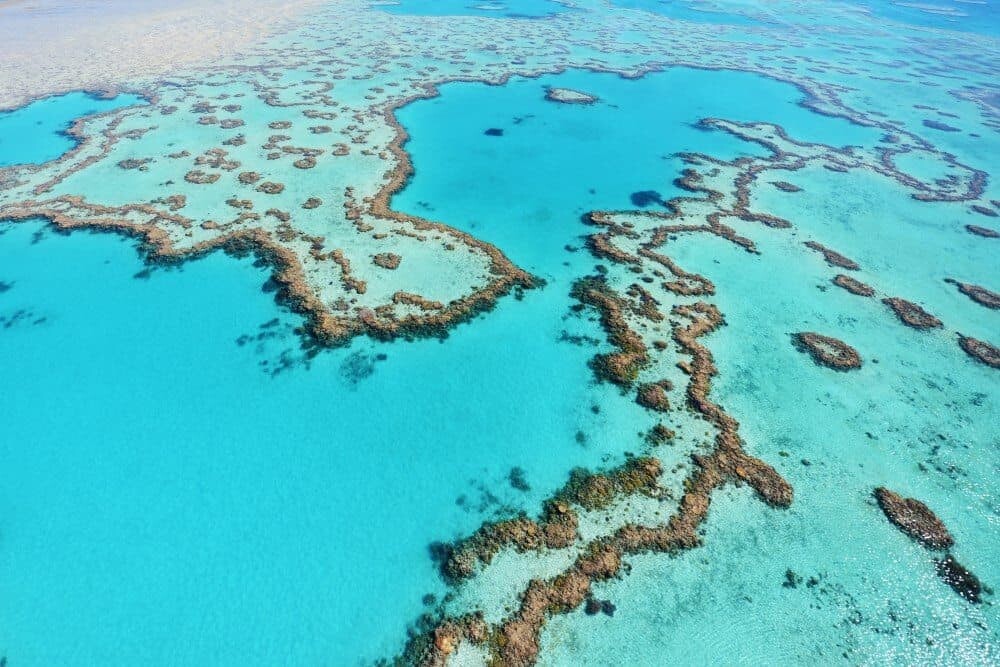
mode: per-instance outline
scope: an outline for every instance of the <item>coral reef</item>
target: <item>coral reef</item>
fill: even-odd
[[[936,574],[957,593],[969,602],[975,604],[980,603],[983,587],[978,577],[958,562],[952,555],[948,554],[943,558],[934,560]]]
[[[851,270],[857,270],[860,268],[857,263],[841,254],[814,241],[807,241],[804,245],[822,254],[827,264],[833,267]]]
[[[912,328],[919,329],[937,328],[943,326],[941,321],[918,305],[904,299],[897,297],[887,297],[882,300],[883,303],[890,307],[899,319],[903,323]]]
[[[402,259],[398,254],[388,252],[386,253],[380,253],[373,256],[373,263],[376,265],[386,269],[393,270],[397,268],[400,264]]]
[[[597,97],[584,92],[567,88],[549,87],[546,91],[546,99],[550,101],[568,104],[592,104],[598,101]]]
[[[849,276],[842,274],[838,274],[831,280],[834,284],[856,295],[866,297],[873,297],[876,291],[868,285]]]
[[[1000,349],[987,342],[971,337],[964,336],[959,333],[959,345],[969,356],[976,360],[993,368],[1000,368]]]
[[[928,548],[935,549],[947,549],[955,543],[943,522],[923,503],[916,499],[906,498],[884,487],[879,487],[874,490],[875,498],[888,519],[907,535]]]
[[[960,282],[950,278],[946,278],[945,282],[955,285],[960,292],[968,297],[973,301],[990,309],[1000,309],[1000,294],[992,291],[984,287],[968,283]]]
[[[640,386],[637,393],[637,403],[648,409],[661,412],[667,412],[670,408],[670,404],[666,392],[670,387],[669,382],[660,382],[658,383],[647,383]]]
[[[812,332],[800,332],[792,335],[793,343],[799,350],[809,354],[817,365],[821,365],[831,369],[843,371],[857,369],[862,366],[862,361],[860,356],[854,348],[844,342],[832,337]]]
[[[613,353],[600,355],[594,358],[592,365],[598,377],[622,386],[629,386],[635,381],[641,368],[647,364],[649,359],[647,348],[641,337],[628,326],[624,313],[627,306],[622,298],[614,293],[607,285],[603,277],[597,276],[579,280],[573,287],[572,296],[582,303],[589,305],[598,310],[602,325],[608,336],[608,341],[619,350]]]
[[[1000,232],[989,228],[969,224],[971,225],[966,225],[966,229],[971,233],[986,238],[1000,238]]]

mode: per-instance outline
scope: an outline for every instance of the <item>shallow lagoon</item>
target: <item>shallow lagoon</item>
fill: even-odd
[[[425,16],[483,16],[488,17],[538,19],[569,11],[570,6],[551,0],[391,0],[387,2],[371,2],[373,8],[397,14]]]
[[[75,139],[66,132],[77,118],[111,111],[145,102],[140,97],[124,94],[108,99],[81,92],[38,100],[27,106],[7,112],[0,112],[0,168],[20,164],[45,162],[56,158],[75,146]]]

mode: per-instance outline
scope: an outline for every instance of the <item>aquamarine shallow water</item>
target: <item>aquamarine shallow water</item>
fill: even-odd
[[[0,242],[4,282],[11,287],[0,295],[0,361],[6,417],[0,430],[2,549],[0,645],[17,664],[242,664],[249,650],[263,661],[291,664],[350,663],[396,652],[426,593],[443,593],[427,549],[430,542],[466,534],[502,506],[531,508],[563,482],[566,461],[597,466],[605,452],[617,451],[616,433],[635,429],[608,391],[590,386],[587,350],[555,342],[561,325],[528,326],[550,317],[552,297],[546,292],[508,303],[477,325],[458,328],[448,340],[382,346],[364,342],[318,356],[311,366],[269,376],[285,352],[298,357],[294,318],[282,312],[261,289],[267,274],[250,263],[217,255],[142,279],[132,277],[144,268],[131,243],[104,234],[53,235],[40,223],[6,224]],[[523,467],[531,492],[514,491],[506,479],[512,465]],[[490,382],[471,382],[455,368],[477,369]],[[268,337],[263,343],[236,344],[243,335]],[[589,409],[596,402],[605,407],[599,420]],[[511,363],[510,349],[520,350],[522,363]]]
[[[393,198],[394,207],[420,215],[441,218],[502,248],[517,263],[545,276],[558,272],[568,279],[582,275],[580,262],[568,268],[561,263],[572,260],[564,245],[579,245],[580,236],[588,232],[578,217],[592,210],[624,210],[635,208],[633,194],[652,191],[665,200],[683,193],[673,182],[684,167],[678,152],[699,151],[725,159],[766,155],[764,149],[721,132],[708,132],[695,127],[699,119],[718,116],[749,122],[771,118],[802,139],[826,139],[835,145],[871,144],[879,138],[878,132],[812,113],[798,105],[803,96],[794,86],[748,73],[674,68],[633,81],[611,74],[576,71],[534,79],[515,78],[501,88],[457,83],[442,85],[442,97],[411,104],[398,112],[399,121],[412,130],[408,144],[417,173],[407,188]],[[545,101],[546,86],[574,88],[599,97],[595,105],[565,105]],[[645,203],[646,209],[666,211],[661,204]],[[593,263],[588,255],[581,259],[583,268]],[[486,130],[502,130],[502,136],[489,136]]]
[[[476,16],[536,19],[553,15],[570,10],[569,6],[550,0],[399,0],[395,3],[382,4],[376,3],[372,6],[389,13],[423,16]]]
[[[7,112],[0,112],[0,168],[18,164],[45,162],[57,158],[75,145],[75,140],[66,133],[74,119],[142,103],[142,99],[134,95],[123,94],[110,99],[104,99],[82,91],[38,100],[27,106]]]
[[[713,23],[750,26],[755,25],[763,25],[764,22],[739,12],[729,12],[725,5],[709,2],[699,2],[692,0],[612,0],[614,5],[620,7],[628,9],[639,9],[664,15],[674,19],[704,23]]]

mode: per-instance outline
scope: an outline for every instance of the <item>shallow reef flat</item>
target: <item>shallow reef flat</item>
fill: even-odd
[[[360,453],[354,467],[375,475],[337,501],[350,509],[338,535],[366,577],[405,582],[391,535],[367,536],[365,513],[415,526],[439,513],[437,493],[392,517],[377,505],[382,476],[398,485],[408,467],[429,479],[439,466],[420,451],[511,471],[501,485],[524,493],[499,510],[444,523],[414,577],[429,590],[421,604],[386,605],[384,618],[343,640],[342,662],[383,658],[406,664],[561,664],[680,661],[772,663],[846,660],[985,663],[997,660],[998,622],[990,587],[1000,581],[995,533],[998,345],[996,234],[1000,197],[995,181],[1000,140],[995,73],[1000,70],[1000,45],[990,36],[864,19],[839,5],[712,3],[708,11],[632,2],[543,2],[437,10],[413,0],[390,3],[317,2],[239,50],[148,74],[130,73],[98,87],[138,95],[125,106],[78,118],[67,131],[72,149],[0,169],[0,217],[14,223],[113,232],[136,240],[149,269],[175,269],[220,251],[262,267],[303,357],[301,386],[330,390],[315,378],[336,357],[361,380],[389,355],[437,363],[446,386],[481,385],[495,415],[536,425],[540,442],[570,434],[585,412],[599,438],[576,429],[577,451],[550,444],[536,484],[517,465],[533,435],[502,427],[518,447],[480,437],[486,412],[434,402],[414,436],[406,391],[350,409],[361,423],[371,415],[403,454],[380,469]],[[536,340],[537,364],[503,342],[524,340],[528,329],[562,352],[549,354]],[[527,408],[517,399],[529,379],[537,404]],[[347,355],[374,344],[371,363]],[[336,647],[352,623],[325,636]],[[24,87],[27,99],[55,91]],[[427,337],[443,339],[438,352],[429,352]]]

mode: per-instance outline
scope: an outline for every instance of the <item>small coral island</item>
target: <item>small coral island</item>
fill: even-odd
[[[954,541],[944,523],[922,501],[904,497],[884,487],[879,487],[874,490],[875,498],[888,519],[904,533],[930,549],[945,549],[951,547]]]
[[[566,88],[550,87],[546,89],[546,99],[550,101],[568,104],[592,104],[598,101],[597,97],[578,90]]]
[[[851,346],[835,338],[812,332],[800,332],[792,335],[792,341],[796,348],[803,352],[810,354],[816,364],[836,370],[844,371],[861,368],[862,362],[859,353]]]

